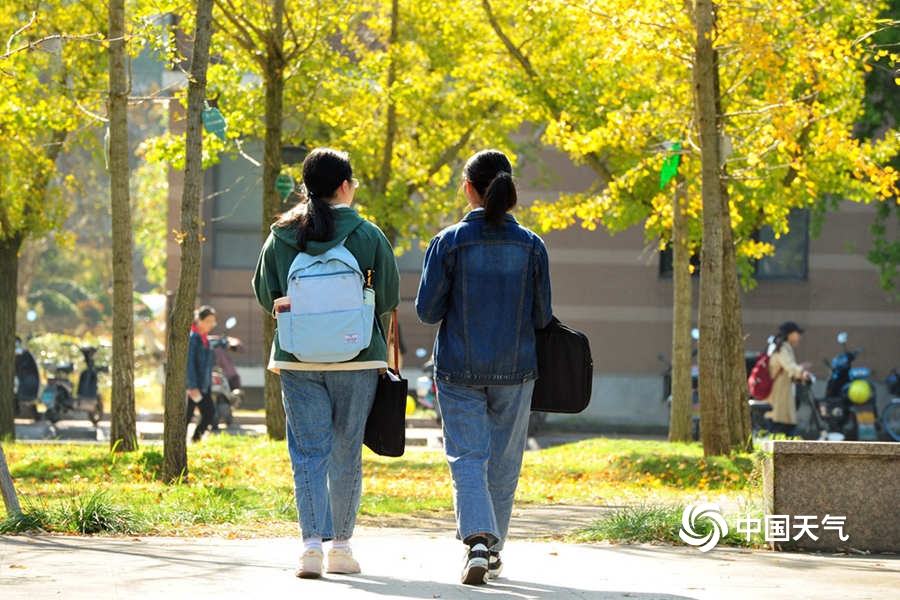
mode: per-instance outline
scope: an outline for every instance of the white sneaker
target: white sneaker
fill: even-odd
[[[296,577],[301,578],[313,579],[321,577],[322,572],[323,554],[322,550],[318,549],[308,549],[300,556],[300,566],[296,572]]]
[[[486,584],[488,579],[489,553],[487,548],[484,544],[479,543],[466,550],[466,561],[461,574],[461,581],[463,584],[476,585]]]
[[[352,555],[350,548],[333,548],[329,550],[327,557],[327,573],[342,574],[355,574],[361,572],[360,566],[357,560]]]
[[[488,569],[488,579],[495,579],[499,577],[502,571],[503,565],[501,561],[499,551],[490,551]]]

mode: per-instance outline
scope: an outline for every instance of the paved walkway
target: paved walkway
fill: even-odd
[[[56,598],[75,599],[141,599],[290,597],[348,599],[365,598],[518,599],[546,598],[663,600],[668,599],[778,599],[853,600],[896,598],[900,581],[900,557],[793,554],[718,548],[705,554],[688,547],[640,545],[572,544],[551,540],[533,541],[533,534],[569,530],[597,515],[587,508],[556,507],[517,512],[504,556],[504,576],[486,586],[462,586],[457,580],[462,561],[462,545],[454,539],[446,519],[418,523],[415,528],[360,526],[354,539],[354,551],[364,570],[360,576],[328,575],[319,580],[300,580],[293,576],[299,552],[298,538],[257,538],[247,539],[150,537],[0,536],[0,596],[3,600]]]
[[[900,597],[900,557],[894,555],[864,556],[797,554],[717,548],[705,554],[688,547],[641,545],[571,544],[558,541],[563,534],[589,524],[613,507],[518,507],[511,523],[510,540],[503,554],[504,576],[486,586],[462,586],[457,580],[462,561],[462,545],[453,538],[452,515],[391,520],[390,527],[378,519],[362,517],[352,546],[363,567],[363,575],[327,576],[319,580],[299,580],[293,576],[300,547],[298,538],[255,538],[249,539],[146,537],[0,536],[0,600],[87,599],[162,599],[292,597],[341,599],[346,598],[536,599],[541,598],[670,600],[675,599],[748,599],[880,600]],[[255,423],[238,425],[252,436]],[[83,435],[90,440],[95,428]],[[422,447],[435,443],[429,438]]]

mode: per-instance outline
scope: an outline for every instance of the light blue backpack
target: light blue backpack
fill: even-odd
[[[321,255],[315,256],[301,252],[297,254],[289,269],[286,294],[290,300],[290,311],[276,313],[280,347],[304,362],[328,363],[348,361],[370,345],[374,318],[374,289],[365,286],[365,279],[356,259],[345,247],[344,240]]]

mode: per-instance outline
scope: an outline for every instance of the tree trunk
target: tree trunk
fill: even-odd
[[[110,446],[114,451],[129,452],[137,449],[134,395],[134,338],[133,315],[132,230],[129,183],[129,154],[127,120],[127,109],[129,86],[126,69],[125,20],[125,0],[109,0],[109,147],[110,195],[112,220],[113,294],[113,356],[111,372],[112,384],[110,403],[111,421]]]
[[[0,323],[4,323],[6,331],[0,338],[0,441],[11,441],[15,439],[15,423],[14,419],[15,399],[13,392],[15,369],[15,331],[17,300],[16,291],[18,253],[23,241],[23,235],[17,234],[0,240],[0,281],[5,282],[0,288]]]
[[[275,219],[281,205],[280,195],[274,186],[282,164],[282,132],[285,58],[283,51],[284,29],[284,0],[275,0],[272,4],[272,27],[266,50],[265,85],[266,100],[265,117],[266,131],[264,144],[262,236],[264,241],[269,232],[269,226]],[[284,440],[286,435],[285,415],[282,402],[280,376],[265,369],[264,388],[267,434],[273,440]],[[266,314],[263,318],[264,346],[265,350],[264,365],[268,362],[268,352],[273,343],[275,331],[275,321]]]
[[[188,87],[186,126],[185,175],[182,199],[180,243],[181,251],[181,268],[172,311],[168,316],[164,432],[164,450],[163,477],[166,482],[182,482],[188,475],[185,420],[185,388],[188,338],[200,273],[201,234],[199,209],[202,190],[202,129],[201,114],[205,97],[207,70],[212,29],[212,11],[214,0],[197,0],[196,24]]]
[[[673,228],[672,239],[673,261],[673,333],[672,364],[672,400],[669,431],[669,441],[686,442],[691,441],[691,410],[693,402],[691,383],[691,346],[692,278],[690,271],[690,250],[688,242],[688,225],[686,186],[684,178],[679,175],[673,202]]]
[[[21,514],[21,510],[15,490],[14,485],[2,446],[0,444],[0,494],[3,498],[6,511],[8,517],[15,516]]]
[[[695,5],[696,48],[693,75],[695,109],[701,158],[703,222],[703,242],[701,256],[699,370],[701,418],[701,436],[705,455],[727,454],[731,449],[725,405],[725,363],[721,349],[724,341],[723,296],[723,210],[721,160],[719,143],[721,128],[716,54],[713,44],[715,33],[714,7],[710,0],[697,0]]]
[[[752,451],[751,431],[747,377],[744,355],[744,333],[742,319],[742,312],[730,215],[725,210],[723,222],[723,298],[724,320],[723,358],[726,377],[725,384],[725,401],[727,409],[731,448],[738,451]],[[723,206],[728,207],[727,192],[723,187]]]
[[[4,323],[8,329],[0,338],[0,440],[11,440],[15,439],[13,382],[15,370],[15,334],[17,303],[18,273],[18,254],[30,230],[16,230],[10,223],[5,221],[5,211],[0,211],[0,281],[4,282],[0,296],[0,323]],[[26,196],[22,216],[26,222],[31,215],[46,208],[43,202],[52,174],[39,168],[34,174],[29,191],[16,190]],[[50,130],[50,138],[44,146],[45,157],[52,162],[56,162],[68,134],[67,130]],[[9,158],[7,154],[0,152],[0,203],[6,201],[5,195],[10,192],[5,163]]]

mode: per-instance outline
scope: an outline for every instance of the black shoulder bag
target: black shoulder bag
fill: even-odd
[[[563,324],[554,316],[547,327],[536,330],[536,345],[538,369],[538,376],[533,393],[531,407],[531,411],[558,413],[579,413],[587,407],[591,396],[593,373],[593,365],[589,341],[584,334]]]
[[[399,337],[397,327],[398,311],[395,307],[392,316],[387,340],[394,350],[394,369],[389,368],[383,373],[379,375],[374,402],[366,422],[364,437],[364,444],[377,454],[390,457],[398,457],[403,455],[405,448],[406,409],[408,386],[408,380],[401,377],[399,370]]]

